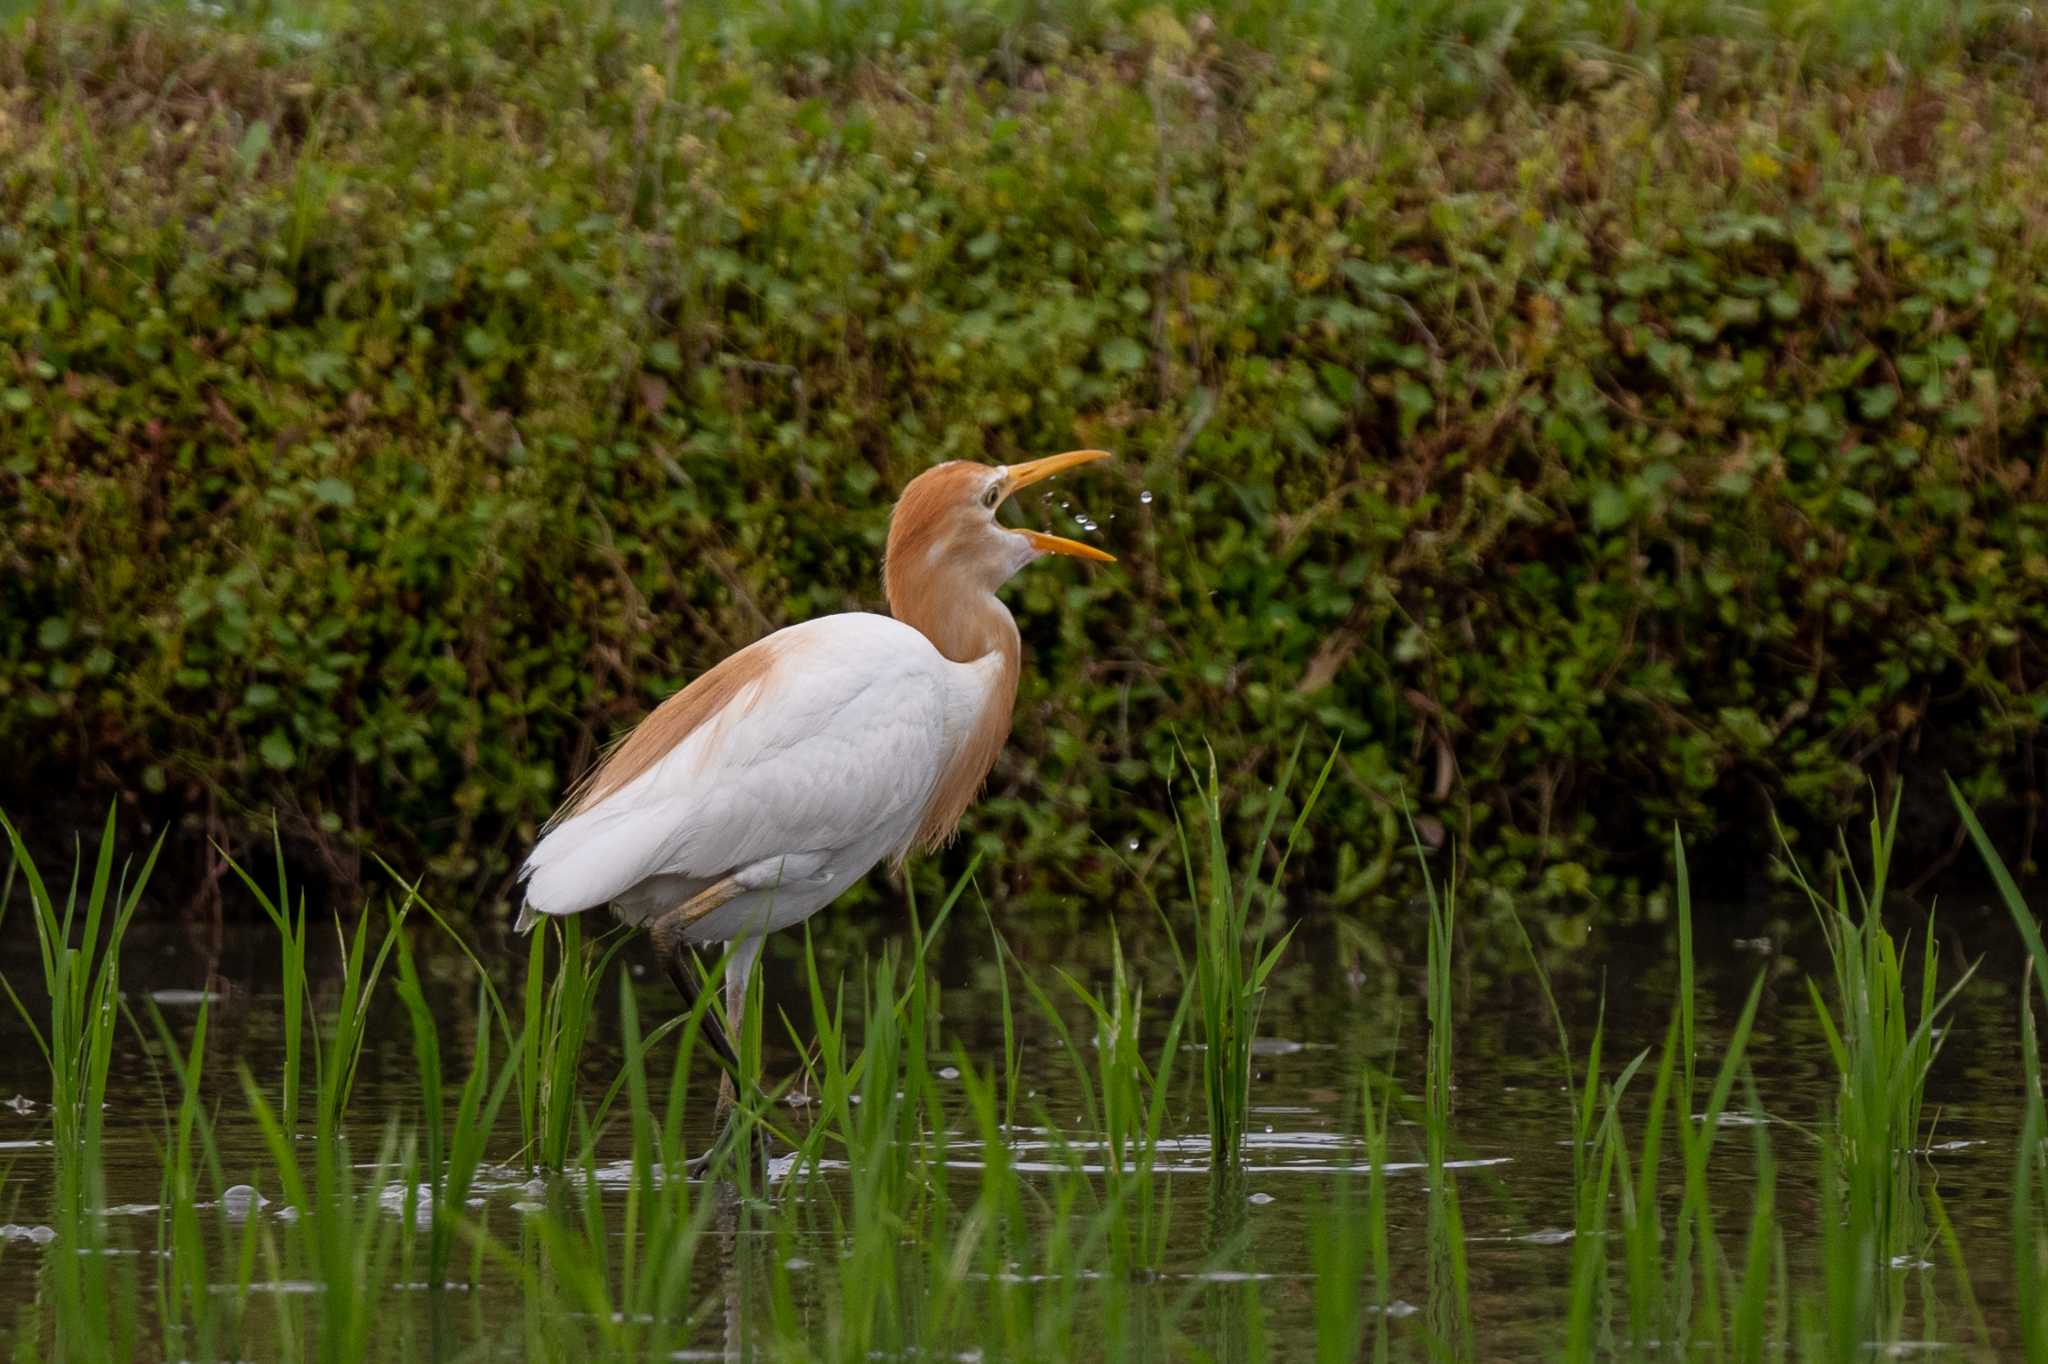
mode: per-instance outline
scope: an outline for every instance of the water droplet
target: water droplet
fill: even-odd
[[[1139,499],[1141,504],[1151,505],[1155,495],[1149,490],[1141,491]]]

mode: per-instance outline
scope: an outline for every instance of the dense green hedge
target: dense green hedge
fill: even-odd
[[[1160,15],[1046,63],[951,59],[935,48],[829,69],[634,27],[512,13],[458,28],[376,18],[327,34],[113,17],[0,41],[0,805],[118,786],[238,829],[275,805],[295,836],[356,842],[494,891],[563,786],[603,740],[716,658],[782,622],[879,602],[878,553],[892,490],[937,459],[1007,460],[1090,443],[1122,454],[1023,511],[1065,529],[1068,499],[1123,563],[1039,566],[1011,593],[1030,652],[1015,741],[968,828],[994,848],[1013,893],[1110,885],[1110,847],[1165,877],[1174,742],[1210,739],[1249,819],[1293,736],[1345,743],[1316,841],[1340,900],[1369,895],[1397,844],[1396,799],[1469,838],[1497,884],[1534,884],[1568,915],[1681,821],[1697,833],[1757,823],[1770,803],[1817,827],[1841,817],[1872,773],[1952,767],[1985,805],[2034,797],[2048,689],[2043,363],[2048,355],[2048,124],[2030,103],[2038,69],[1739,92],[1594,73],[1562,101],[1503,98],[1428,116],[1406,97],[1365,100],[1311,51],[1257,55]]]

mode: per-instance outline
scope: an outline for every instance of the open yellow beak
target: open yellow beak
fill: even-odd
[[[1008,467],[1003,496],[1007,498],[1024,488],[1079,465],[1111,457],[1109,452],[1094,448],[1067,452]],[[1115,562],[1114,556],[1085,543],[1036,531],[1018,531],[1040,552],[1066,555],[1101,562]]]

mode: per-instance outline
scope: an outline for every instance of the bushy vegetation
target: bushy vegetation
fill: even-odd
[[[1259,778],[1303,731],[1342,742],[1315,839],[1340,902],[1373,894],[1406,838],[1398,801],[1485,851],[1481,882],[1537,885],[1570,914],[1670,829],[1834,825],[1876,774],[1946,766],[1988,811],[2035,800],[2048,695],[2048,514],[2044,506],[2048,141],[2031,38],[2003,6],[1719,7],[1625,7],[1423,7],[1350,23],[1312,6],[1002,11],[860,4],[587,16],[524,5],[36,15],[0,37],[0,798],[117,786],[236,830],[278,808],[290,834],[344,856],[360,837],[447,880],[493,887],[596,747],[689,677],[775,625],[880,601],[878,556],[892,492],[937,459],[1009,460],[1087,443],[1121,454],[1025,516],[1095,521],[1119,568],[1035,570],[1011,591],[1030,653],[1013,746],[970,822],[1020,894],[1105,885],[1116,848],[1166,886],[1176,734],[1211,735],[1247,830],[1268,819]]]

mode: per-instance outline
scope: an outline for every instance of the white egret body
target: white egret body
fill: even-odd
[[[784,628],[727,658],[655,709],[573,793],[524,863],[525,905],[517,926],[609,905],[620,919],[648,926],[665,963],[681,945],[736,942],[726,979],[728,1017],[736,1020],[761,936],[809,918],[882,860],[946,840],[985,779],[1008,735],[1021,662],[1018,628],[995,591],[1017,571],[1048,552],[1108,561],[1112,556],[1069,539],[1000,526],[995,511],[1016,490],[1106,453],[1090,449],[1000,469],[963,461],[937,466],[910,482],[891,515],[884,580],[893,618],[864,612],[829,616]]]
[[[910,848],[944,772],[1007,681],[1001,652],[959,664],[944,657],[921,632],[887,616],[850,612],[790,626],[729,659],[749,674],[728,700],[637,774],[594,800],[578,804],[545,835],[526,862],[526,926],[539,914],[565,914],[609,904],[622,920],[643,924],[686,903],[728,877],[738,882],[738,893],[679,928],[682,941],[695,944],[724,942],[787,928],[822,908],[884,857],[901,856]]]

